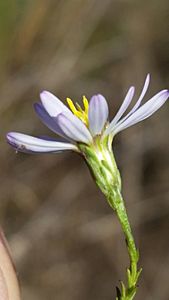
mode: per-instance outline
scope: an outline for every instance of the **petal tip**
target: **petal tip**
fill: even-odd
[[[100,101],[104,99],[105,101],[105,97],[101,94],[99,93],[94,95],[90,98],[92,99],[92,98],[96,100],[99,100]]]
[[[132,92],[133,96],[135,91],[135,86],[131,86],[129,90],[131,94]]]
[[[159,93],[160,95],[164,95],[169,96],[169,90],[167,89],[165,89],[160,92]]]
[[[101,94],[99,93],[95,96],[100,97],[106,98]]]
[[[37,114],[38,116],[39,114],[39,110],[40,112],[43,108],[43,106],[41,102],[35,102],[34,104],[33,102],[33,107],[35,111]]]
[[[46,90],[42,90],[40,93],[40,95],[42,95],[48,93],[48,91]]]
[[[7,143],[12,146],[12,147],[16,149],[17,147],[16,136],[14,135],[18,134],[14,132],[10,132],[6,134]]]
[[[6,135],[7,140],[9,140],[14,137],[12,136],[13,134],[13,132],[8,132]]]
[[[55,96],[53,95],[49,92],[50,91],[44,90],[40,92],[40,98],[42,102],[49,98],[51,96]]]
[[[166,90],[167,100],[169,97],[169,90]]]

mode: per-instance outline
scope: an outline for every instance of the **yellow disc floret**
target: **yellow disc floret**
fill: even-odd
[[[68,98],[66,99],[69,106],[69,107],[73,113],[75,115],[81,120],[88,126],[88,112],[89,104],[87,99],[84,95],[83,97],[83,101],[84,109],[82,109],[80,105],[77,103],[76,102],[76,107],[73,102],[70,98]]]

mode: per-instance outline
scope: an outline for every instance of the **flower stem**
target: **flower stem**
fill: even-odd
[[[142,269],[138,270],[137,265],[139,257],[138,251],[136,248],[135,242],[132,233],[130,225],[124,203],[123,199],[120,192],[118,190],[115,194],[113,191],[113,195],[115,196],[115,198],[111,196],[108,200],[109,203],[112,203],[114,209],[120,222],[123,231],[125,236],[126,242],[127,247],[130,260],[130,268],[127,268],[127,285],[126,287],[122,281],[121,284],[121,292],[117,287],[117,295],[116,300],[133,300],[136,293],[138,279]]]
[[[89,167],[93,177],[96,183],[103,193],[112,209],[114,210],[120,222],[123,231],[125,236],[130,262],[130,266],[127,270],[127,280],[126,287],[121,280],[121,290],[117,287],[117,295],[116,300],[133,300],[135,296],[137,288],[137,284],[141,269],[139,271],[137,266],[139,257],[138,251],[136,248],[134,239],[132,233],[126,210],[123,199],[121,193],[121,181],[120,174],[115,161],[113,153],[106,143],[104,144],[96,144],[94,148],[82,145],[81,144],[80,148]]]

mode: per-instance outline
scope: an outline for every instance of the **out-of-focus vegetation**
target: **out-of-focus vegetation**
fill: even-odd
[[[67,96],[79,101],[84,93],[89,99],[92,94],[99,93],[105,94],[113,117],[122,101],[129,85],[135,85],[139,95],[146,73],[151,72],[152,80],[147,97],[160,90],[169,86],[169,4],[167,0],[157,1],[107,0],[103,1],[93,0],[48,1],[42,0],[23,1],[15,0],[1,0],[0,5],[0,119],[1,125],[0,146],[0,220],[9,240],[21,283],[23,300],[43,300],[47,299],[72,300],[110,300],[115,296],[115,287],[119,279],[123,279],[124,270],[128,263],[124,240],[116,218],[93,182],[86,166],[82,159],[74,153],[64,153],[57,155],[31,155],[17,154],[6,144],[5,137],[6,132],[13,130],[36,135],[54,135],[37,119],[31,105],[39,99],[39,92],[44,89],[50,90],[64,101]],[[123,179],[123,192],[141,256],[141,263],[144,267],[137,299],[152,300],[169,300],[169,286],[167,280],[169,273],[169,241],[168,237],[169,219],[169,141],[168,137],[169,125],[169,107],[167,104],[150,119],[120,134],[114,141],[114,149]]]

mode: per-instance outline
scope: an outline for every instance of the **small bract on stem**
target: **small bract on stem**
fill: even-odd
[[[143,105],[142,102],[148,88],[150,80],[150,75],[148,74],[145,80],[143,88],[139,97],[132,109],[125,115],[124,115],[132,101],[135,89],[132,85],[128,91],[122,104],[114,118],[109,123],[109,111],[106,99],[100,94],[92,96],[89,103],[85,96],[83,98],[83,108],[78,104],[74,105],[73,101],[69,97],[67,101],[69,108],[62,103],[59,99],[49,92],[44,91],[40,94],[41,102],[35,104],[35,111],[44,124],[50,129],[61,137],[62,141],[39,138],[15,132],[11,132],[7,134],[7,142],[18,151],[29,153],[56,153],[62,151],[69,150],[81,153],[88,165],[95,181],[105,196],[109,204],[116,214],[121,224],[125,237],[130,260],[130,266],[127,270],[127,279],[126,286],[121,281],[121,290],[117,289],[117,295],[116,300],[132,300],[136,293],[138,278],[142,270],[137,267],[139,256],[135,244],[127,214],[121,192],[121,180],[119,171],[117,167],[112,149],[112,143],[116,134],[125,129],[147,118],[157,111],[166,101],[169,96],[169,90],[162,90],[151,98]]]

